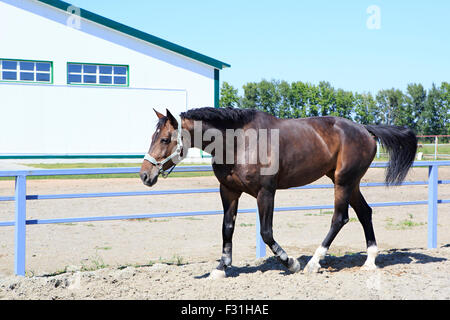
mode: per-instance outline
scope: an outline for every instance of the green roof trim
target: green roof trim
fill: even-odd
[[[84,9],[80,8],[80,16],[83,18],[131,36],[158,46],[203,63],[218,69],[222,69],[231,66],[228,64],[207,56],[160,38],[136,29],[110,19],[104,17]],[[38,0],[38,2],[44,3],[53,7],[66,11],[73,4],[70,4],[60,0]]]

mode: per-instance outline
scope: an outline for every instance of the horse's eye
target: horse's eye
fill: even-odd
[[[168,144],[170,143],[170,139],[168,138],[162,138],[161,141],[161,143]]]

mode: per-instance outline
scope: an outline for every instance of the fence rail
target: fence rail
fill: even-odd
[[[157,195],[208,193],[219,192],[219,188],[170,190],[127,192],[90,193],[64,194],[26,195],[26,181],[28,176],[84,175],[99,174],[115,174],[138,173],[140,168],[130,168],[103,168],[81,169],[52,169],[5,171],[0,171],[0,177],[15,177],[15,196],[0,196],[0,201],[15,201],[15,221],[6,221],[0,222],[0,226],[15,226],[15,253],[14,270],[16,275],[25,276],[26,230],[26,225],[85,222],[90,221],[100,221],[153,218],[223,214],[223,210],[159,213],[71,218],[37,219],[26,219],[26,200],[67,199],[84,198]],[[428,200],[395,202],[388,202],[368,203],[373,207],[415,205],[428,205],[428,248],[437,248],[437,224],[438,204],[450,203],[450,199],[438,199],[438,184],[450,184],[450,180],[438,180],[438,166],[450,166],[450,161],[422,161],[413,163],[413,167],[428,167],[428,181],[417,181],[405,182],[401,185],[428,185]],[[266,255],[266,247],[260,235],[258,210],[254,209],[239,209],[238,213],[256,213],[257,220],[256,225],[256,257],[262,257]],[[333,209],[334,205],[326,205],[277,207],[273,210],[278,212],[304,210]],[[207,165],[199,166],[180,166],[175,168],[173,172],[199,172],[212,171],[212,167]],[[292,189],[310,189],[333,188],[333,184],[320,184],[291,188]],[[374,183],[361,183],[361,187],[374,187],[385,186],[384,183],[372,182]],[[380,168],[388,166],[388,162],[373,162],[371,168]]]

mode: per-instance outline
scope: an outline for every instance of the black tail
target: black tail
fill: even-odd
[[[397,185],[402,183],[410,168],[414,160],[417,148],[417,138],[414,132],[410,129],[398,126],[384,125],[365,125],[365,128],[372,134],[378,138],[389,154],[389,164],[386,173],[385,182],[389,185]]]

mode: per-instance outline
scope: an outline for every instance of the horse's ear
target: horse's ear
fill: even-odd
[[[165,116],[153,108],[154,111],[159,119],[164,118],[162,117],[166,117]]]
[[[175,129],[178,129],[178,123],[174,116],[172,115],[168,109],[166,109],[166,115],[172,125]]]

